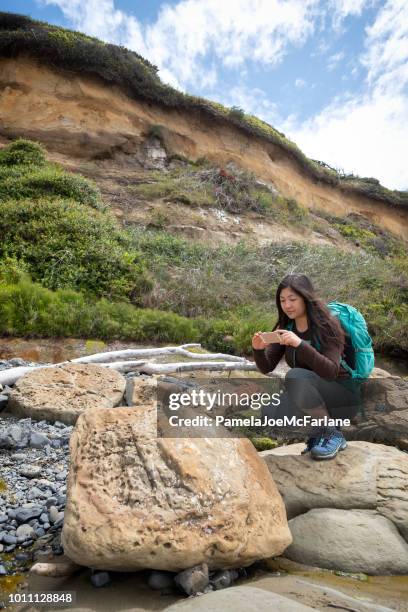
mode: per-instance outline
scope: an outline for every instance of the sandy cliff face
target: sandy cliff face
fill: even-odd
[[[195,159],[204,156],[218,164],[234,163],[255,173],[259,178],[272,183],[287,197],[292,197],[310,208],[320,209],[338,215],[359,211],[373,222],[407,239],[408,235],[408,215],[406,210],[358,195],[346,193],[336,188],[317,183],[300,169],[297,163],[278,147],[257,137],[246,135],[237,128],[220,121],[211,121],[198,113],[185,113],[142,101],[130,99],[118,88],[109,86],[97,78],[81,77],[62,70],[55,71],[28,58],[0,59],[0,134],[7,137],[22,136],[39,140],[50,149],[75,157],[92,158],[97,157],[108,158],[120,152],[136,158],[140,156],[151,125],[164,125],[163,134],[166,148],[169,152]]]

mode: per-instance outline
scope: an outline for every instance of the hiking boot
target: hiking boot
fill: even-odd
[[[335,458],[339,450],[343,450],[347,447],[347,443],[342,433],[338,429],[334,429],[323,434],[318,443],[311,450],[311,455],[313,459],[320,460]]]
[[[301,452],[302,455],[307,453],[311,451],[321,440],[321,437],[317,434],[315,434],[315,435],[308,438],[306,442],[306,446]]]

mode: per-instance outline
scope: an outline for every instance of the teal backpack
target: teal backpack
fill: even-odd
[[[344,303],[334,301],[327,304],[327,306],[332,313],[339,321],[345,333],[349,336],[355,352],[355,369],[352,369],[342,358],[340,363],[349,373],[352,378],[363,380],[368,378],[374,367],[374,354],[371,337],[368,332],[366,322],[362,314],[354,307]],[[315,341],[316,348],[320,351],[320,343]]]

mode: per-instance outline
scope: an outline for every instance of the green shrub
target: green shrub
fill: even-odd
[[[33,164],[39,166],[44,165],[46,162],[45,151],[40,144],[32,141],[20,138],[16,140],[1,150],[0,151],[0,164],[3,164],[7,166],[15,166]]]
[[[16,199],[50,197],[58,197],[69,198],[86,205],[100,209],[104,208],[98,187],[80,175],[70,174],[48,164],[43,167],[30,166],[14,168],[0,165],[0,201],[7,199]]]
[[[3,237],[0,247],[0,259],[9,256],[25,262],[32,279],[51,289],[55,289],[64,287],[93,293],[113,300],[128,299],[134,303],[140,303],[143,294],[150,289],[151,283],[145,271],[141,254],[131,247],[124,234],[120,231],[116,221],[110,214],[92,210],[72,200],[48,199],[41,199],[34,202],[27,200],[11,200],[1,203],[0,233]]]
[[[59,289],[54,292],[30,281],[25,280],[15,284],[0,284],[0,334],[8,335],[44,337],[64,337],[69,336],[92,338],[132,340],[140,342],[148,341],[181,343],[198,341],[199,335],[193,321],[172,313],[157,310],[139,309],[127,303],[113,303],[103,299],[96,301],[87,299],[83,294],[67,289]]]
[[[253,438],[249,438],[255,447],[257,451],[262,452],[260,451],[269,450],[275,448],[280,445],[277,441],[267,437],[257,437]]]
[[[244,119],[245,115],[245,113],[243,109],[237,106],[232,106],[229,110],[229,115],[234,118],[236,119],[240,119],[240,120]]]
[[[12,284],[17,283],[23,280],[31,280],[28,271],[28,267],[26,263],[13,257],[5,257],[4,259],[0,259],[0,283],[8,284]]]

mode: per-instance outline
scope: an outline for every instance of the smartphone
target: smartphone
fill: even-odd
[[[284,332],[280,331],[276,331],[278,330],[271,332],[262,332],[261,331],[260,336],[262,339],[266,344],[275,343],[279,343],[279,336]]]

